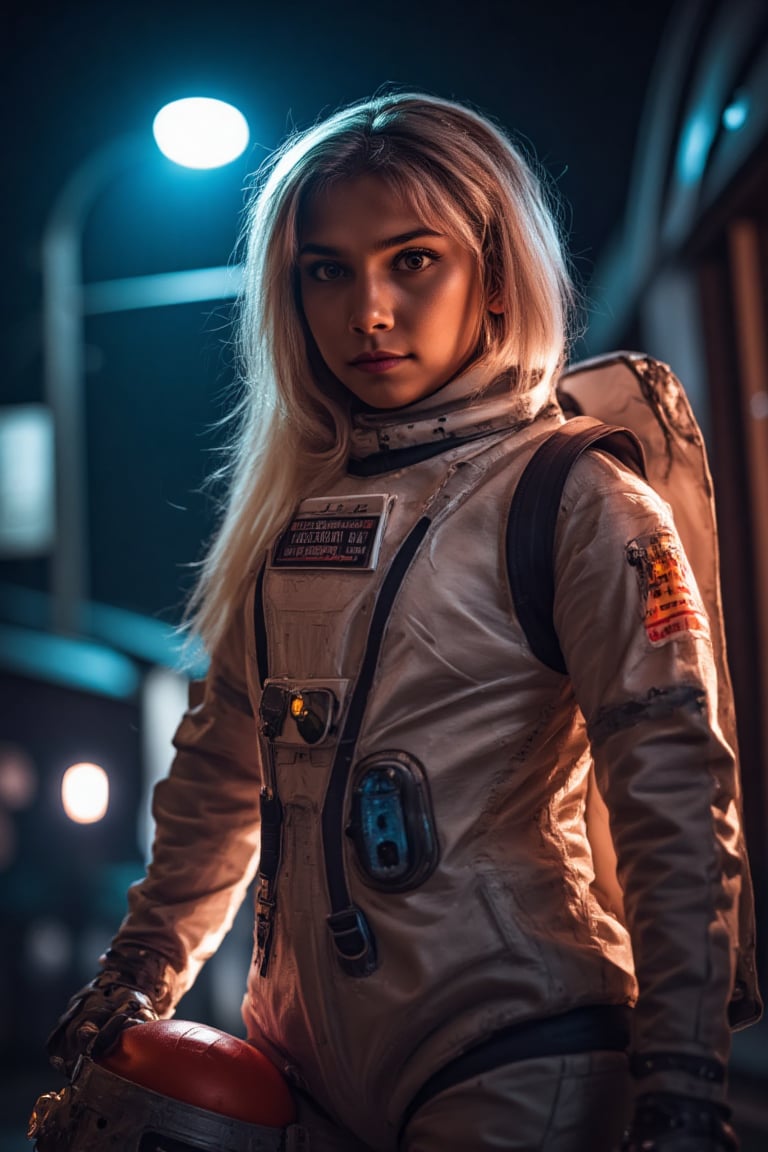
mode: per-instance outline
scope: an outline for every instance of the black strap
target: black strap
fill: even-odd
[[[554,596],[554,547],[556,526],[564,487],[572,467],[584,451],[593,447],[604,449],[641,475],[645,476],[645,464],[642,446],[631,430],[610,425],[586,416],[579,416],[567,421],[545,439],[528,462],[515,491],[507,524],[506,544],[509,581],[517,615],[533,652],[545,665],[565,675],[567,669],[553,622]]]
[[[267,565],[265,561],[259,572],[255,586],[253,612],[254,616],[254,637],[258,670],[262,686],[268,678],[268,647],[267,634],[263,596],[263,586]]]
[[[271,779],[271,787],[263,787],[260,794],[260,829],[261,841],[259,863],[259,883],[256,895],[256,944],[261,957],[259,972],[262,976],[266,975],[270,957],[276,904],[275,889],[282,849],[283,810],[276,787],[276,780]],[[268,645],[263,592],[264,579],[267,565],[265,561],[260,570],[255,584],[253,610],[254,636],[258,671],[262,687],[269,677],[268,656]],[[270,775],[274,778],[274,768],[270,761]],[[272,758],[271,746],[266,753]],[[261,727],[266,739],[271,739]]]
[[[429,517],[422,517],[407,536],[396,555],[382,584],[372,615],[366,648],[332,766],[322,814],[322,828],[327,882],[331,911],[327,919],[340,965],[347,974],[354,976],[368,976],[378,965],[374,938],[362,912],[352,904],[347,885],[343,856],[344,834],[344,801],[349,773],[389,614],[402,581],[431,524]]]
[[[524,1022],[502,1030],[465,1052],[428,1079],[407,1107],[401,1126],[402,1133],[416,1112],[435,1096],[456,1085],[510,1063],[554,1055],[560,1056],[590,1051],[626,1051],[630,1038],[631,1009],[618,1005],[596,1005],[580,1007],[558,1016]]]

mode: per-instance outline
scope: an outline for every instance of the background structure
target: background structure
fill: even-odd
[[[63,449],[83,477],[81,595],[63,624],[53,599],[55,558],[68,547],[61,535],[34,549],[6,547],[0,558],[0,1058],[0,1152],[22,1147],[24,1120],[37,1092],[56,1085],[41,1053],[45,1035],[72,990],[85,981],[123,912],[125,887],[141,875],[148,840],[147,799],[153,778],[166,769],[185,682],[172,632],[215,514],[201,488],[223,437],[215,425],[231,403],[230,301],[225,295],[150,307],[147,292],[170,274],[232,264],[247,178],[288,131],[390,82],[469,102],[510,129],[541,165],[562,203],[562,220],[585,301],[585,330],[573,356],[635,346],[668,360],[683,377],[708,438],[720,503],[726,609],[745,763],[745,789],[761,924],[765,923],[768,750],[768,537],[766,424],[768,384],[766,348],[768,29],[762,0],[644,0],[638,3],[496,0],[391,0],[383,7],[336,0],[213,3],[127,0],[42,3],[7,4],[0,19],[0,98],[6,111],[0,203],[6,236],[0,331],[0,447],[4,416],[46,405],[42,240],[68,181],[130,136],[132,153],[100,183],[80,223],[85,284],[120,283],[92,294],[83,334],[82,403]],[[151,138],[151,119],[164,102],[188,95],[216,96],[238,105],[251,123],[251,145],[242,160],[215,172],[182,171],[161,158]],[[251,931],[245,911],[181,1011],[235,1031]],[[737,1037],[732,1081],[746,1149],[764,1147],[768,1123],[760,1104],[768,1074],[764,1028]],[[74,760],[96,761],[108,770],[113,795],[106,819],[89,827],[68,822],[58,801],[61,773]],[[0,458],[0,525],[4,490],[20,480]],[[130,307],[130,284],[144,286]]]

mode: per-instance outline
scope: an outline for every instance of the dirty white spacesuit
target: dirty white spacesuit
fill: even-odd
[[[476,1123],[493,1128],[496,1102],[519,1096],[520,1126],[537,1148],[545,1130],[578,1123],[579,1093],[587,1098],[591,1076],[615,1085],[615,1109],[589,1147],[610,1148],[627,1115],[626,1046],[640,1090],[663,1107],[666,1092],[720,1105],[729,1046],[727,1006],[735,981],[740,875],[734,756],[717,725],[717,687],[704,609],[689,601],[672,630],[651,632],[637,550],[654,539],[662,568],[677,546],[669,509],[641,479],[602,451],[586,453],[568,479],[555,543],[555,622],[569,676],[545,668],[529,650],[510,592],[503,533],[513,490],[535,443],[564,419],[548,386],[511,398],[503,382],[477,398],[472,370],[427,399],[401,410],[357,413],[349,475],[299,508],[258,573],[178,731],[173,771],[155,790],[157,837],[147,878],[129,892],[130,907],[106,966],[168,1014],[222,938],[257,871],[256,946],[243,1010],[248,1036],[286,1074],[307,1114],[330,1132],[311,1147],[388,1150],[471,1146]],[[595,780],[609,810],[621,889],[602,884],[584,821],[593,755]],[[555,1116],[552,1068],[570,1077]],[[481,1122],[472,1093],[481,1081],[487,1094]]]

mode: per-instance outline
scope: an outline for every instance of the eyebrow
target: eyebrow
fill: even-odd
[[[372,247],[372,251],[377,252],[400,246],[420,237],[444,237],[444,233],[424,227],[419,228],[391,237],[376,241]],[[308,254],[335,257],[343,254],[343,250],[328,246],[312,243],[307,243],[301,247],[298,255],[302,256]]]

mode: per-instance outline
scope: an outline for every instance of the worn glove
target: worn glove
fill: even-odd
[[[47,1041],[46,1050],[53,1067],[70,1077],[79,1058],[85,1054],[96,1059],[110,1048],[124,1028],[158,1018],[172,1006],[173,990],[169,977],[174,974],[165,958],[147,949],[128,947],[121,951],[109,950],[101,959],[103,971],[74,995]]]
[[[633,1121],[621,1144],[621,1152],[738,1152],[739,1142],[729,1122],[730,1110],[724,1105],[671,1093],[651,1093],[637,1098]]]

